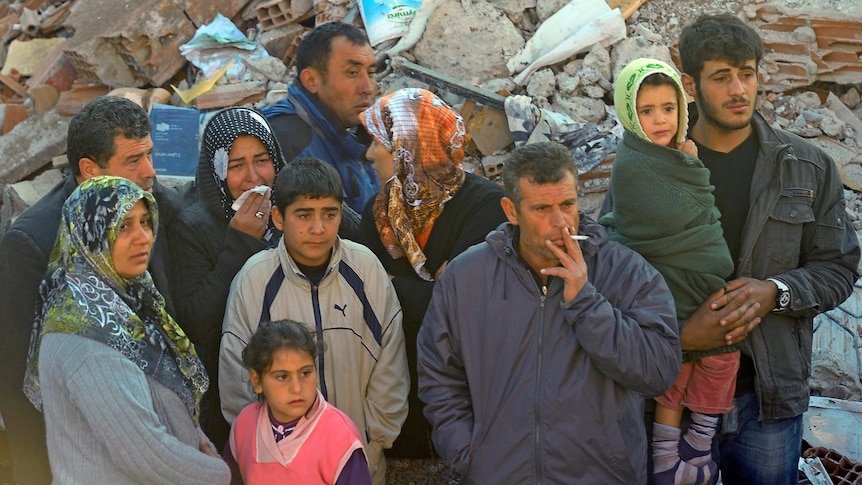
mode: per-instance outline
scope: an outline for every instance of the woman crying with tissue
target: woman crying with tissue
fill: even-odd
[[[282,153],[267,121],[256,110],[234,107],[217,112],[207,123],[203,132],[196,178],[198,200],[181,212],[168,230],[172,264],[172,283],[178,301],[176,305],[177,320],[195,345],[210,377],[210,387],[201,404],[201,426],[220,451],[228,438],[229,428],[221,413],[217,386],[218,355],[225,305],[232,280],[250,256],[276,243],[281,234],[271,223],[272,185],[277,173],[284,165]]]

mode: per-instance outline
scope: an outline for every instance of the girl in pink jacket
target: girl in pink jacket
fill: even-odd
[[[251,384],[262,401],[244,407],[233,424],[223,456],[231,467],[235,483],[257,484],[286,483],[341,485],[370,485],[371,478],[359,431],[347,415],[325,401],[318,389],[318,376],[315,364],[319,347],[304,324],[290,320],[261,324],[242,353],[243,364],[248,369]]]

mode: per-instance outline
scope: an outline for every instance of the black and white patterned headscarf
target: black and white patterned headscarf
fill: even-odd
[[[210,166],[211,172],[220,191],[221,200],[226,219],[230,220],[235,212],[231,207],[233,200],[226,183],[227,164],[230,150],[236,138],[242,135],[252,135],[259,139],[266,147],[273,162],[276,175],[285,164],[280,147],[272,132],[270,125],[258,111],[246,108],[233,107],[221,111],[215,114],[207,124],[203,136],[203,149]]]

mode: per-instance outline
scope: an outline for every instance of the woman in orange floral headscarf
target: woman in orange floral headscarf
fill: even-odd
[[[422,415],[422,405],[416,394],[416,336],[431,297],[434,283],[450,260],[471,246],[483,241],[487,234],[506,219],[499,202],[504,194],[502,187],[486,178],[467,173],[461,167],[465,145],[469,140],[462,118],[437,96],[424,89],[404,88],[380,98],[360,115],[360,120],[373,139],[366,156],[375,165],[382,189],[364,211],[356,240],[374,251],[393,279],[403,310],[403,321],[411,379],[408,418],[391,452],[394,456],[425,457],[434,455],[430,440],[430,427]]]

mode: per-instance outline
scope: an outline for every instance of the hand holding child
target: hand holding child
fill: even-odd
[[[691,139],[687,139],[680,145],[679,150],[686,154],[696,158],[698,157],[698,150],[696,145]]]

